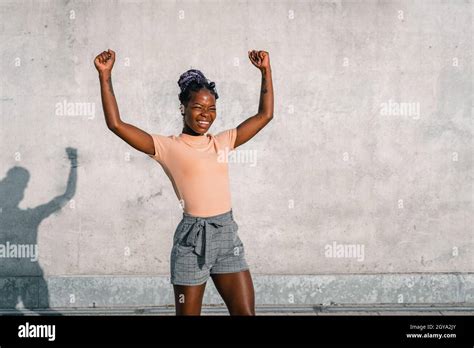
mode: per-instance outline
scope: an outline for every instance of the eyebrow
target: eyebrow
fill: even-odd
[[[195,104],[199,105],[203,106],[201,105],[204,105],[197,102],[194,102],[193,105],[197,105]],[[216,105],[214,104],[212,104],[211,107]]]

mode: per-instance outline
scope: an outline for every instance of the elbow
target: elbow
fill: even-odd
[[[118,123],[107,123],[107,126],[109,130],[115,133],[116,133],[120,126],[120,124]]]
[[[265,120],[269,120],[273,119],[273,113],[264,113],[260,115],[262,116],[261,117],[265,119]]]

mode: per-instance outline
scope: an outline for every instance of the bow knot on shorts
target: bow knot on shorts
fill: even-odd
[[[204,263],[206,263],[206,259],[209,260],[211,255],[210,254],[210,248],[205,246],[209,246],[212,240],[212,236],[217,232],[219,227],[223,227],[224,225],[218,222],[212,222],[202,218],[197,218],[197,221],[193,224],[190,232],[186,239],[186,244],[194,246],[194,252],[198,255],[204,257]]]
[[[211,274],[240,272],[248,269],[244,253],[244,246],[238,235],[238,226],[233,218],[232,209],[228,212],[210,217],[197,217],[183,212],[183,217],[177,227],[174,235],[170,266],[171,270],[171,283],[178,285],[198,285],[206,282]]]

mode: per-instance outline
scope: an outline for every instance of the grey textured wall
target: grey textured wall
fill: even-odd
[[[461,277],[451,290],[452,279],[441,274],[473,273],[473,249],[472,1],[31,1],[0,1],[0,89],[0,245],[38,245],[38,261],[5,256],[0,259],[0,288],[4,295],[0,307],[19,303],[42,294],[58,305],[70,304],[76,288],[60,292],[71,283],[57,279],[79,280],[88,275],[86,289],[109,287],[107,280],[136,275],[125,287],[132,293],[149,279],[168,277],[172,235],[182,213],[169,180],[157,163],[128,145],[105,128],[94,56],[110,47],[118,53],[113,73],[114,88],[123,120],[149,132],[169,135],[181,132],[177,80],[180,74],[191,67],[200,69],[216,84],[219,94],[217,118],[211,133],[235,126],[257,112],[260,83],[259,73],[246,58],[250,48],[269,51],[275,89],[275,116],[271,123],[249,142],[238,148],[230,168],[233,211],[253,274],[276,286],[257,287],[257,302],[273,303],[272,296],[282,292],[283,276],[290,276],[295,287],[287,296],[299,294],[293,303],[308,301],[303,294],[321,293],[321,286],[351,276],[352,302],[400,302],[400,294],[419,283],[409,275],[422,273],[434,278],[431,289],[455,296],[441,297],[419,294],[411,302],[431,300],[435,302],[465,302],[474,299],[472,277]],[[387,282],[365,283],[364,275],[386,276],[395,293],[388,298],[366,295],[387,288]],[[97,293],[81,294],[84,307],[101,296]],[[327,292],[322,302],[337,296]],[[121,286],[117,296],[127,297]],[[342,285],[336,294],[347,291]],[[430,289],[424,281],[420,289]]]

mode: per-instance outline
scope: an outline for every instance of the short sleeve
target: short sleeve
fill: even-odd
[[[232,128],[223,131],[219,133],[215,136],[220,144],[225,148],[226,147],[227,147],[231,150],[235,149],[234,148],[237,135],[237,130],[236,128]]]
[[[153,140],[154,145],[155,153],[154,155],[148,154],[148,156],[154,159],[159,162],[164,162],[165,160],[167,151],[171,141],[170,137],[158,134],[150,134]]]

